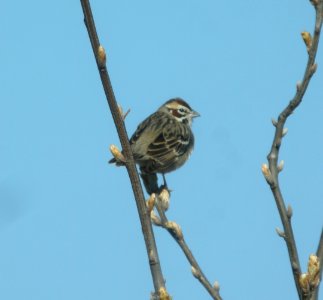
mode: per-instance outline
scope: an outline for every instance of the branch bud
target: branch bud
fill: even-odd
[[[298,93],[299,92],[301,88],[302,83],[303,82],[299,81],[296,83],[296,88]]]
[[[213,285],[214,290],[218,292],[220,291],[220,285],[218,281],[215,281]]]
[[[277,167],[278,172],[281,172],[283,170],[284,166],[284,162],[285,161],[281,160]]]
[[[318,287],[318,286],[320,282],[320,262],[317,256],[313,254],[309,256],[308,267],[307,273],[304,273],[299,276],[299,282],[303,292],[307,294],[310,291]]]
[[[304,293],[308,293],[309,291],[309,277],[307,273],[304,273],[299,276],[299,283]]]
[[[311,255],[310,255],[308,263],[308,277],[309,283],[312,288],[314,288],[318,287],[320,280],[320,262],[317,256],[313,254]]]
[[[97,54],[98,60],[98,64],[100,68],[101,68],[105,67],[106,63],[106,53],[104,48],[101,44],[98,48]]]
[[[267,182],[270,184],[273,182],[272,175],[269,168],[267,164],[262,164],[262,165],[261,169],[264,176]]]
[[[288,131],[288,128],[283,128],[282,135],[283,138],[287,133]]]
[[[123,113],[123,109],[122,109],[121,105],[118,104],[118,107],[119,113],[121,116],[123,120],[124,121],[129,113],[130,111],[130,109],[128,109],[126,113]]]
[[[156,261],[156,256],[154,251],[152,250],[150,250],[149,253],[149,260],[152,261]]]
[[[180,240],[181,240],[183,239],[183,235],[182,231],[180,227],[176,222],[172,221],[168,221],[165,223],[165,227],[169,230],[170,230],[175,234],[177,239]]]
[[[112,144],[110,147],[110,151],[113,156],[116,160],[118,162],[125,163],[125,161],[126,161],[124,156],[121,151],[117,148],[118,147]]]
[[[123,111],[122,106],[118,104],[119,115],[120,114],[123,118]]]
[[[150,217],[153,224],[157,226],[162,226],[162,223],[160,219],[155,213],[153,210],[152,210],[150,214]]]
[[[287,209],[287,213],[286,211],[288,219],[291,219],[293,214],[293,211],[291,205],[288,205]]]
[[[276,121],[273,117],[271,120],[271,121],[274,127],[276,127],[278,122],[277,123],[277,119]]]
[[[286,237],[285,233],[277,227],[275,228],[276,232],[279,236],[280,237],[285,239]]]
[[[301,35],[305,44],[307,48],[308,53],[310,49],[311,49],[312,45],[312,38],[310,33],[306,31],[302,31],[304,32],[301,32]]]
[[[315,63],[310,67],[310,71],[312,75],[316,72],[317,68],[317,63]]]
[[[163,188],[159,195],[159,199],[163,210],[166,211],[169,207],[170,198],[170,194],[168,190],[169,189]]]
[[[191,266],[191,271],[194,277],[198,279],[199,277],[200,279],[201,274],[200,273],[195,267]]]
[[[159,300],[171,300],[171,298],[167,291],[165,287],[161,287],[159,290]]]
[[[146,203],[147,205],[147,210],[149,214],[151,213],[154,207],[156,199],[156,197],[155,193],[152,193]]]

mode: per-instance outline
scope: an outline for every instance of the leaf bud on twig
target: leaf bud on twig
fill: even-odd
[[[165,287],[161,287],[159,290],[159,300],[171,300],[171,298],[167,291]]]
[[[309,51],[312,46],[312,38],[310,33],[306,31],[302,31],[304,32],[301,32],[301,35],[305,44],[307,48],[307,51]]]
[[[286,237],[285,233],[277,227],[275,228],[276,232],[280,237],[285,239]]]
[[[281,160],[277,167],[278,172],[281,172],[283,170],[284,166],[284,160]]]
[[[113,156],[117,161],[118,162],[125,163],[125,161],[126,161],[124,156],[121,151],[117,148],[118,147],[112,144],[110,147],[110,151]]]
[[[191,266],[191,271],[194,277],[198,279],[201,275],[200,273],[195,267]]]
[[[151,221],[152,221],[154,225],[158,226],[162,226],[162,223],[160,219],[155,213],[153,210],[152,210],[150,214]]]
[[[180,227],[176,222],[172,221],[167,221],[165,224],[165,226],[167,229],[172,231],[176,236],[178,240],[179,240],[183,239],[183,235],[182,231]]]
[[[320,263],[318,257],[313,254],[309,256],[308,267],[307,273],[304,273],[299,276],[299,283],[304,293],[309,293],[309,291],[314,289],[318,287],[320,280]]]
[[[272,175],[269,168],[267,164],[262,164],[262,168],[261,169],[264,176],[267,182],[270,184],[273,182]]]
[[[303,82],[299,81],[296,83],[296,86],[297,92],[300,91],[302,83]]]
[[[218,281],[215,281],[213,285],[213,287],[218,293],[220,290],[220,285]]]
[[[310,68],[311,73],[312,75],[316,72],[317,68],[317,63],[314,63]]]
[[[287,212],[287,216],[290,220],[293,214],[293,211],[291,205],[288,205],[287,210],[286,214]]]
[[[158,197],[159,199],[163,210],[165,211],[169,208],[170,198],[170,194],[168,190],[169,189],[163,188]]]
[[[152,193],[146,203],[147,205],[147,210],[149,214],[150,214],[154,207],[156,199],[156,197],[155,193]]]
[[[119,103],[118,106],[119,113],[123,118],[123,110],[121,105]]]
[[[288,131],[288,128],[283,128],[282,135],[283,138],[287,133]]]
[[[156,261],[156,256],[154,251],[152,250],[150,250],[149,254],[148,257],[149,255],[149,260],[152,261]]]
[[[317,256],[313,254],[311,255],[310,255],[308,263],[308,277],[310,286],[315,288],[318,287],[320,280],[320,262]]]
[[[277,123],[277,119],[276,121],[273,117],[271,120],[271,121],[274,127],[276,127],[278,122]]]
[[[106,63],[106,53],[104,48],[101,44],[98,48],[98,52],[97,54],[98,60],[98,64],[100,68],[101,68],[105,67]]]
[[[118,104],[118,107],[119,113],[121,116],[123,120],[124,121],[129,113],[130,111],[130,110],[129,108],[125,114],[123,112],[122,106]]]
[[[309,291],[309,278],[308,273],[304,273],[299,276],[299,283],[304,293],[308,293]]]

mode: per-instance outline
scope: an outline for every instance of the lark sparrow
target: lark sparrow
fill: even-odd
[[[180,98],[173,98],[165,103],[154,113],[147,118],[140,124],[131,138],[130,143],[135,161],[139,166],[143,181],[148,194],[158,191],[158,183],[156,173],[164,174],[175,170],[183,165],[189,157],[193,149],[194,143],[194,136],[191,129],[192,119],[200,115],[190,107],[187,102]],[[109,162],[119,165],[123,164],[118,162],[113,157]]]

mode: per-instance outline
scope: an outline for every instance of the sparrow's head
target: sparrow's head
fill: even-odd
[[[174,98],[169,100],[160,107],[159,110],[165,112],[169,114],[173,117],[179,122],[190,125],[191,126],[193,117],[194,118],[200,116],[200,114],[195,111],[191,108],[187,102],[180,98]]]

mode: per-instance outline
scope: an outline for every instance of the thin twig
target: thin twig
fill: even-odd
[[[204,274],[198,263],[195,258],[185,241],[185,240],[180,228],[180,234],[175,229],[174,231],[173,226],[167,225],[171,223],[177,224],[173,222],[169,222],[164,210],[161,206],[159,201],[158,196],[156,196],[157,200],[155,204],[157,210],[161,221],[158,225],[167,230],[174,239],[178,244],[185,255],[192,268],[192,273],[199,281],[204,287],[213,299],[218,300],[222,299],[219,293],[219,289],[214,287],[208,280]]]
[[[318,248],[316,254],[320,262],[320,270],[319,277],[322,282],[322,278],[323,262],[323,229],[322,229],[319,243]],[[319,291],[319,287],[317,287],[314,292],[311,299],[316,300],[318,300]]]
[[[135,198],[143,233],[147,252],[152,276],[155,293],[157,296],[163,293],[163,295],[167,294],[165,287],[165,282],[162,273],[156,245],[151,223],[150,216],[148,216],[144,196],[135,164],[124,123],[123,117],[120,113],[114,94],[105,61],[106,61],[105,52],[104,48],[100,45],[89,1],[87,0],[81,0],[85,23],[89,36],[103,86],[106,96],[120,140],[126,161],[125,164],[131,183]]]
[[[278,161],[279,151],[283,136],[287,133],[287,129],[283,128],[288,117],[291,115],[301,102],[306,91],[311,78],[315,72],[317,67],[315,63],[315,59],[317,51],[322,24],[323,12],[323,0],[316,0],[312,2],[316,11],[316,18],[313,39],[307,32],[305,37],[303,37],[308,50],[308,62],[304,74],[303,81],[297,85],[297,90],[295,95],[286,108],[279,114],[278,121],[273,122],[275,128],[276,126],[274,139],[272,145],[271,150],[267,157],[269,164],[269,170],[267,166],[263,166],[263,172],[268,183],[273,193],[284,229],[284,239],[287,246],[295,283],[299,297],[299,299],[306,299],[307,296],[303,292],[299,283],[299,277],[301,273],[301,269],[298,254],[291,223],[291,219],[292,215],[291,210],[286,209],[285,203],[280,189],[278,175],[282,168],[282,164],[278,166]]]

